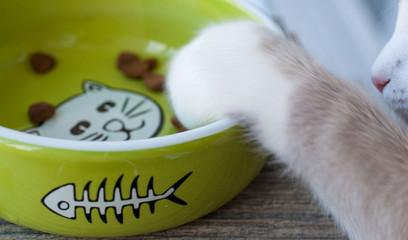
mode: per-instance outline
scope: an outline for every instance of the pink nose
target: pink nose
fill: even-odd
[[[382,93],[382,92],[384,88],[390,81],[391,80],[387,78],[373,77],[372,76],[372,81],[376,88]]]

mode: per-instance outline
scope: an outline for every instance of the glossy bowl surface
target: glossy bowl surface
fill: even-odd
[[[176,130],[170,123],[172,112],[164,93],[155,93],[147,89],[142,82],[128,79],[115,68],[117,54],[124,50],[137,52],[142,58],[157,57],[161,63],[155,71],[165,75],[166,65],[176,50],[193,38],[198,30],[210,23],[246,18],[260,22],[277,31],[277,27],[264,16],[241,1],[215,0],[86,0],[36,0],[32,1],[10,1],[3,3],[0,12],[0,107],[3,111],[0,116],[0,217],[14,223],[42,231],[64,235],[101,237],[135,235],[171,228],[194,220],[218,208],[236,196],[259,172],[264,162],[253,151],[253,145],[244,141],[240,130],[228,118],[194,130],[176,134]],[[123,141],[79,141],[32,135],[19,131],[34,127],[27,118],[27,109],[33,102],[46,101],[60,106],[96,90],[135,92],[157,104],[162,121],[155,126],[154,138]],[[29,57],[32,52],[45,52],[53,55],[57,60],[57,66],[46,74],[36,74],[30,69]],[[61,131],[67,131],[82,117],[74,116],[72,122],[61,124]],[[86,113],[88,104],[79,104],[75,107]],[[124,109],[124,100],[116,105]]]

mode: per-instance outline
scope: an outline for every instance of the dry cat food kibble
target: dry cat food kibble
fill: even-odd
[[[142,78],[146,87],[152,91],[161,91],[163,90],[164,80],[164,76],[163,76],[159,74],[148,72],[149,73],[145,73]]]
[[[148,58],[150,59],[146,59],[145,62],[146,63],[148,67],[148,71],[152,71],[156,68],[158,64],[158,60],[155,58]]]
[[[121,70],[123,66],[133,61],[139,61],[140,59],[136,54],[128,52],[123,52],[118,56],[117,61],[117,68]]]
[[[36,73],[42,74],[47,72],[54,68],[56,64],[56,61],[54,57],[48,54],[43,53],[39,52],[37,52],[32,54],[31,53],[29,61],[32,68]]]
[[[136,61],[132,61],[122,65],[121,68],[122,72],[128,77],[133,78],[140,78],[147,70],[147,64],[146,64],[142,61],[138,60]]]
[[[129,52],[123,52],[118,56],[117,61],[117,66],[127,77],[134,78],[138,78],[142,77],[143,74],[148,71],[149,67],[147,63],[139,58],[136,54]]]
[[[55,106],[49,103],[43,102],[37,102],[39,103],[32,104],[29,108],[29,113],[28,111],[29,117],[32,123],[37,124],[41,123],[50,118],[54,115],[56,109]]]
[[[171,122],[178,130],[178,132],[183,132],[188,130],[181,124],[181,123],[176,116],[174,116],[171,118]]]
[[[127,77],[134,78],[140,78],[148,69],[148,65],[141,60],[138,55],[135,54],[130,52],[123,52],[118,56],[117,61],[117,68],[121,70]]]
[[[146,87],[152,91],[162,91],[164,82],[164,76],[151,72],[156,68],[158,64],[158,59],[154,58],[150,58],[143,60],[136,54],[128,51],[123,51],[125,52],[120,53],[117,59],[117,68],[123,72],[125,76],[131,78],[138,79],[142,78],[144,83],[145,83]]]

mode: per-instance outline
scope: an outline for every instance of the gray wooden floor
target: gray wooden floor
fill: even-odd
[[[184,239],[347,239],[336,228],[330,218],[319,210],[317,204],[313,202],[305,189],[286,177],[281,177],[281,167],[274,165],[265,167],[249,187],[228,204],[205,217],[180,227],[156,233],[136,237],[118,238],[119,239],[175,239],[179,240]],[[21,239],[40,240],[55,239],[60,240],[75,239],[43,233],[28,229],[0,220],[0,240],[7,240]]]

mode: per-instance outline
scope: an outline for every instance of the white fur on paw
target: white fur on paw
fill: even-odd
[[[239,116],[237,120],[244,122],[255,122],[258,124],[253,128],[265,129],[270,132],[272,144],[285,140],[285,125],[287,121],[288,97],[293,88],[293,83],[285,80],[276,67],[276,59],[265,49],[264,44],[270,38],[277,37],[264,27],[250,21],[239,21],[212,26],[203,30],[199,36],[180,50],[171,63],[167,77],[166,87],[174,110],[181,122],[188,128],[193,128],[204,125],[224,117],[230,116],[234,117]]]

